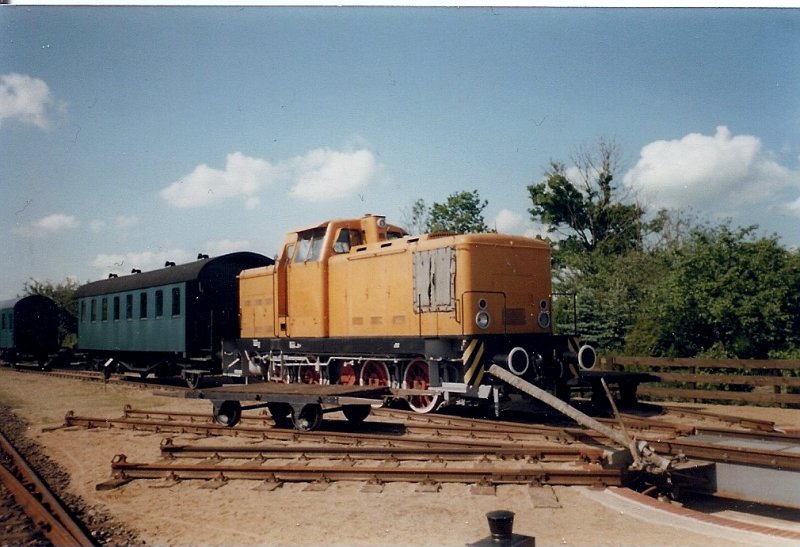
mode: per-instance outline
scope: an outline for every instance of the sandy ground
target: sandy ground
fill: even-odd
[[[553,545],[594,546],[696,546],[701,547],[788,544],[753,534],[727,534],[713,528],[688,526],[680,520],[661,518],[658,512],[632,510],[629,506],[616,505],[611,494],[579,488],[530,489],[522,486],[499,487],[495,496],[473,495],[468,485],[446,485],[437,493],[419,493],[414,484],[389,483],[381,493],[362,493],[362,483],[338,482],[321,492],[307,491],[307,484],[286,484],[273,491],[257,491],[255,481],[232,481],[220,489],[201,489],[201,481],[187,481],[168,488],[155,487],[154,481],[135,481],[116,490],[96,491],[95,486],[110,478],[110,462],[116,454],[125,453],[130,461],[153,462],[159,458],[159,444],[164,435],[130,431],[81,428],[46,430],[61,424],[67,411],[73,410],[77,415],[119,417],[125,404],[138,408],[210,412],[210,402],[157,396],[149,390],[22,374],[3,367],[0,371],[0,402],[30,423],[29,435],[72,475],[71,490],[89,504],[103,509],[138,531],[141,539],[150,545],[197,546],[462,546],[488,536],[485,513],[500,508],[516,512],[514,532],[535,537],[538,547]],[[799,410],[723,408],[724,412],[736,411],[796,427],[800,421]],[[190,436],[173,436],[177,441],[195,439]]]

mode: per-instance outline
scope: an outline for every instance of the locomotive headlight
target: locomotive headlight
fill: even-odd
[[[541,328],[546,329],[550,326],[551,320],[549,312],[545,311],[541,311],[538,316],[538,323]]]
[[[482,329],[487,329],[491,322],[490,314],[486,310],[481,310],[476,314],[475,318],[475,322],[478,327]]]

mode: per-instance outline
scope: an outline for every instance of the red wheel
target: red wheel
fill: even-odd
[[[421,390],[427,390],[430,386],[430,368],[429,363],[421,359],[417,359],[409,364],[406,369],[404,376],[404,387],[408,389]],[[419,413],[426,413],[434,411],[438,407],[440,400],[440,394],[429,395],[412,395],[408,397],[408,402],[412,410]]]
[[[360,385],[377,386],[390,386],[390,377],[387,365],[381,361],[368,361],[363,364],[360,376]]]
[[[340,366],[339,371],[339,378],[338,383],[341,385],[357,385],[359,382],[359,378],[356,369],[354,365],[349,363],[345,363]]]
[[[320,384],[320,373],[315,366],[301,366],[299,370],[299,379],[301,383],[308,384]]]

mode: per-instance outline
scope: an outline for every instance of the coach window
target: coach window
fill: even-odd
[[[140,292],[140,308],[139,319],[147,319],[147,305],[148,301],[146,292]]]
[[[172,316],[179,316],[181,313],[181,293],[180,288],[172,288],[171,296],[171,300]]]
[[[120,318],[120,298],[119,296],[115,296],[113,300],[113,319],[117,322]]]
[[[104,296],[101,301],[101,321],[107,321],[108,319],[108,299]]]
[[[80,311],[79,315],[80,317],[80,321],[83,322],[86,320],[85,309],[85,301],[81,299],[80,306]]]
[[[94,322],[97,320],[97,304],[96,299],[92,299],[90,303],[90,313],[91,321]]]
[[[164,302],[163,294],[163,290],[157,290],[155,293],[155,317],[158,318],[163,316]]]
[[[133,295],[131,294],[127,294],[126,297],[126,319],[128,319],[129,320],[133,318]]]

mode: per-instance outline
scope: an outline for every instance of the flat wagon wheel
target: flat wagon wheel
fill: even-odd
[[[229,427],[233,427],[238,424],[241,418],[242,410],[240,401],[235,400],[226,400],[219,404],[220,405],[215,404],[213,410],[213,415],[214,419],[218,424]]]
[[[360,373],[360,385],[374,386],[378,387],[390,385],[390,376],[388,367],[385,362],[371,360],[365,362]]]
[[[371,405],[346,405],[342,407],[342,412],[348,421],[354,423],[361,423],[371,414]]]
[[[283,428],[292,426],[292,421],[291,417],[292,413],[292,409],[291,405],[287,403],[272,402],[267,404],[267,407],[277,427]]]
[[[299,412],[292,412],[292,419],[295,428],[299,431],[312,431],[318,429],[322,422],[323,418],[323,410],[320,404],[305,404]]]
[[[427,390],[430,386],[430,366],[428,362],[422,359],[418,359],[411,362],[406,368],[404,376],[404,385],[407,389],[422,390]],[[434,411],[439,405],[441,398],[438,394],[432,395],[424,394],[426,395],[412,395],[408,397],[408,403],[412,410],[419,413],[428,413]]]

